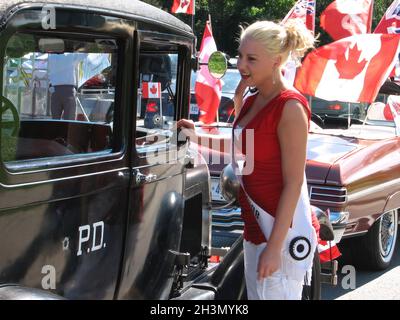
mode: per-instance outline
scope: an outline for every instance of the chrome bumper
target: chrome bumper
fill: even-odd
[[[342,238],[346,228],[349,218],[349,212],[343,211],[330,211],[329,215],[330,221],[332,225],[335,237],[334,240],[338,244]]]

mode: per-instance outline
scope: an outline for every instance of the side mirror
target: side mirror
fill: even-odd
[[[227,60],[225,56],[222,52],[218,51],[216,51],[211,54],[208,61],[208,68],[210,75],[217,79],[221,79],[225,74],[227,69]]]

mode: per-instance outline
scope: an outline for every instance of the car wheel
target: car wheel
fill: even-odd
[[[398,215],[397,210],[392,210],[383,214],[374,224],[365,236],[354,240],[359,240],[359,242],[354,244],[353,249],[353,253],[357,253],[357,246],[359,251],[356,257],[358,266],[372,270],[383,270],[388,267],[392,259],[396,243],[398,226]]]
[[[315,251],[312,269],[311,281],[310,285],[304,285],[303,287],[302,296],[302,300],[320,300],[321,298],[321,268],[319,255],[318,250]]]

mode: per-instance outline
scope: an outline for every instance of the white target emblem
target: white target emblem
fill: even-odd
[[[159,125],[161,123],[161,119],[160,115],[156,114],[155,116],[154,114],[153,121],[153,122],[155,125]]]
[[[289,251],[290,255],[296,260],[301,261],[299,260],[303,260],[308,257],[311,251],[311,244],[309,240],[307,238],[303,237],[297,237],[290,241]]]

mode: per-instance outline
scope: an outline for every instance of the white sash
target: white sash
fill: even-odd
[[[282,272],[300,280],[304,278],[304,272],[311,268],[313,259],[317,244],[317,238],[315,230],[312,224],[311,211],[306,179],[305,172],[300,195],[295,210],[293,218],[292,225],[289,229],[282,249]],[[240,135],[237,132],[232,135],[232,165],[236,172],[237,176],[250,204],[253,213],[266,239],[269,239],[275,222],[275,218],[254,202],[245,189],[241,174],[242,173],[245,159],[236,161],[238,155],[236,151],[234,139]],[[241,152],[239,157],[244,157]]]

